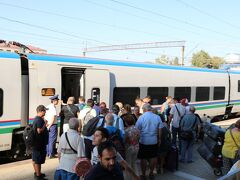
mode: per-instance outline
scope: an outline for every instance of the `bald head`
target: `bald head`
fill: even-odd
[[[105,117],[105,120],[106,124],[112,126],[114,121],[114,117],[112,113],[108,113]]]

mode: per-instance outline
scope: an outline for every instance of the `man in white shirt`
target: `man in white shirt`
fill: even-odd
[[[92,99],[88,99],[87,102],[87,103],[86,107],[82,110],[80,112],[79,117],[81,124],[83,130],[84,125],[86,125],[89,120],[97,116],[96,110],[94,108],[93,110],[94,102]],[[87,158],[91,160],[91,153],[93,149],[94,146],[92,144],[92,136],[84,136],[85,152]]]
[[[179,100],[178,98],[174,98],[175,104],[171,109],[170,112],[169,118],[169,122],[173,123],[172,124],[172,144],[176,146],[176,142],[177,136],[177,134],[179,138],[180,132],[180,122],[183,117],[184,116],[186,111],[184,106],[180,103],[179,104]],[[179,139],[179,149],[181,152],[181,144]]]
[[[49,132],[49,138],[47,148],[47,155],[49,158],[53,158],[55,154],[55,148],[57,137],[57,114],[56,105],[57,105],[59,100],[58,95],[56,95],[49,98],[51,100],[51,104],[50,104],[47,106],[48,110],[46,111],[45,118],[46,119],[48,123],[47,124],[47,128]]]

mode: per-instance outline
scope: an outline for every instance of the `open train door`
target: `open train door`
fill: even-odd
[[[104,69],[86,69],[85,72],[85,97],[86,99],[91,98],[93,99],[95,103],[105,102],[109,108],[110,96],[110,74],[108,70]]]

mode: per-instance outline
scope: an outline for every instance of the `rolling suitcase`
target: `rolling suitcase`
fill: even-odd
[[[168,170],[173,171],[178,170],[178,148],[174,146],[171,146],[166,159],[166,167]]]

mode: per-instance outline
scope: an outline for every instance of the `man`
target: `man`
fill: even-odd
[[[161,142],[161,135],[162,133],[161,128],[163,128],[163,125],[161,120],[160,117],[152,112],[153,109],[150,104],[147,103],[142,106],[144,114],[140,116],[136,124],[136,126],[140,131],[139,150],[138,154],[138,158],[140,159],[142,175],[142,179],[146,179],[146,172],[147,160],[151,161],[150,162],[150,170],[149,177],[150,179],[154,178],[153,171],[157,164],[158,148],[160,146]]]
[[[140,109],[140,110],[141,115],[143,113],[143,109],[142,108],[144,104],[145,104],[141,98],[137,98],[135,99],[135,103]]]
[[[74,97],[69,97],[67,101],[67,105],[65,105],[63,106],[60,114],[62,114],[64,117],[63,132],[67,132],[67,131],[69,128],[69,122],[70,118],[74,118],[73,117],[77,118],[79,114],[79,112],[80,112],[78,107],[74,105],[75,99]]]
[[[97,116],[96,110],[94,108],[93,110],[94,103],[93,99],[88,99],[87,102],[87,104],[83,110],[82,109],[79,115],[79,120],[80,118],[82,128],[83,128],[85,124],[86,125],[89,120]],[[84,136],[85,152],[86,157],[91,160],[91,153],[93,149],[92,140],[92,136]]]
[[[91,161],[92,165],[96,165],[99,161],[99,155],[97,149],[98,145],[108,140],[109,136],[108,130],[106,128],[100,127],[95,131],[93,139],[93,145],[95,146],[93,150],[92,157]],[[120,165],[123,169],[125,169],[127,174],[134,180],[139,180],[139,178],[135,173],[133,170],[121,156],[117,151],[116,158],[116,160]]]
[[[42,174],[41,171],[41,164],[43,164],[45,163],[46,153],[46,146],[48,143],[48,136],[47,125],[47,121],[43,119],[45,115],[47,109],[45,106],[41,105],[39,105],[36,110],[37,111],[37,115],[34,119],[33,122],[33,126],[35,133],[35,141],[32,152],[32,160],[34,171],[34,179],[40,180],[45,179],[45,174]]]
[[[169,122],[172,123],[172,143],[174,146],[178,146],[176,145],[177,139],[177,135],[179,138],[180,132],[180,121],[184,115],[185,113],[185,107],[180,103],[179,102],[179,98],[175,98],[173,99],[175,104],[172,108],[171,107],[169,118]],[[181,153],[181,147],[180,138],[179,140],[179,149]]]
[[[78,130],[79,128],[79,120],[76,118],[71,118],[69,121],[69,130],[61,136],[59,143],[58,150],[59,165],[58,169],[60,170],[60,175],[62,179],[80,180],[79,179],[80,177],[74,172],[73,168],[76,162],[80,157],[84,157],[85,156],[84,145],[83,140],[79,134]],[[66,136],[68,137],[69,143],[67,141]]]
[[[80,111],[83,110],[86,105],[85,100],[86,99],[82,96],[79,97],[79,102],[78,107]]]
[[[124,180],[123,173],[121,168],[119,164],[116,160],[117,151],[116,150],[112,142],[108,141],[105,141],[98,146],[98,150],[99,158],[100,162],[92,168],[88,174],[86,175],[84,179],[87,180]]]
[[[113,126],[120,130],[123,135],[124,135],[125,131],[124,130],[124,124],[122,118],[119,117],[119,113],[120,109],[118,105],[113,105],[112,110],[114,119]]]
[[[189,132],[192,134],[192,138],[188,139],[185,139],[181,138],[181,157],[180,162],[185,162],[185,158],[187,155],[187,161],[188,163],[192,163],[193,162],[192,157],[193,147],[194,141],[196,137],[196,136],[200,131],[201,127],[199,119],[194,113],[195,113],[195,107],[191,106],[190,106],[189,110],[191,111],[188,114],[184,115],[183,120],[182,118],[180,126],[181,128],[181,132]],[[198,131],[196,135],[196,129],[198,126]]]
[[[49,158],[53,158],[55,154],[55,146],[57,138],[57,114],[56,105],[57,105],[59,100],[58,95],[56,95],[49,98],[51,100],[51,104],[50,104],[47,106],[48,110],[46,112],[45,119],[47,120],[48,124],[47,123],[47,128],[49,132],[49,138],[47,148],[47,155]]]

